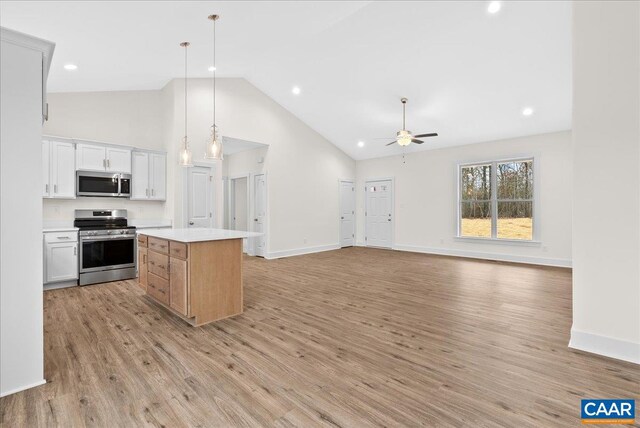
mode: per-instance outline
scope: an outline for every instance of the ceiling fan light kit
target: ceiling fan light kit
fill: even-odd
[[[396,136],[396,140],[390,143],[386,144],[388,146],[396,143],[402,147],[406,147],[412,143],[418,144],[422,144],[425,142],[417,138],[434,137],[438,135],[437,133],[431,133],[415,135],[416,136],[412,135],[411,131],[406,129],[406,104],[408,100],[407,98],[401,98],[401,102],[403,106],[403,123],[402,130],[398,131]]]

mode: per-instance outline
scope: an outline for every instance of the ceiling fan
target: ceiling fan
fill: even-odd
[[[406,111],[406,104],[408,100],[407,98],[402,98],[401,100],[403,107],[403,126],[402,130],[398,131],[396,140],[390,143],[386,144],[388,146],[397,143],[401,146],[408,146],[410,143],[421,144],[425,142],[417,138],[434,137],[439,135],[436,133],[430,133],[414,135],[411,134],[411,131],[406,130],[405,120],[406,116],[405,109]]]

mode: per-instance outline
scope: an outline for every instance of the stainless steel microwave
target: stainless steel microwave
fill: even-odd
[[[131,191],[131,174],[99,172],[81,171],[76,171],[76,195],[88,197],[112,197],[129,198]]]

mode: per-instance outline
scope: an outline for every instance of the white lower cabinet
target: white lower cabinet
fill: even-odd
[[[44,234],[44,283],[47,284],[65,281],[74,281],[78,279],[78,234],[75,230],[74,232],[49,232]]]

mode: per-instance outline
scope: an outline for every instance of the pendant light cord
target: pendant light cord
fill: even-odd
[[[187,49],[188,45],[185,45],[185,71],[184,92],[185,107],[184,111],[185,119],[185,149],[187,146]]]
[[[213,131],[215,135],[216,112],[216,19],[214,19],[213,22],[213,68],[214,66],[213,73]]]

